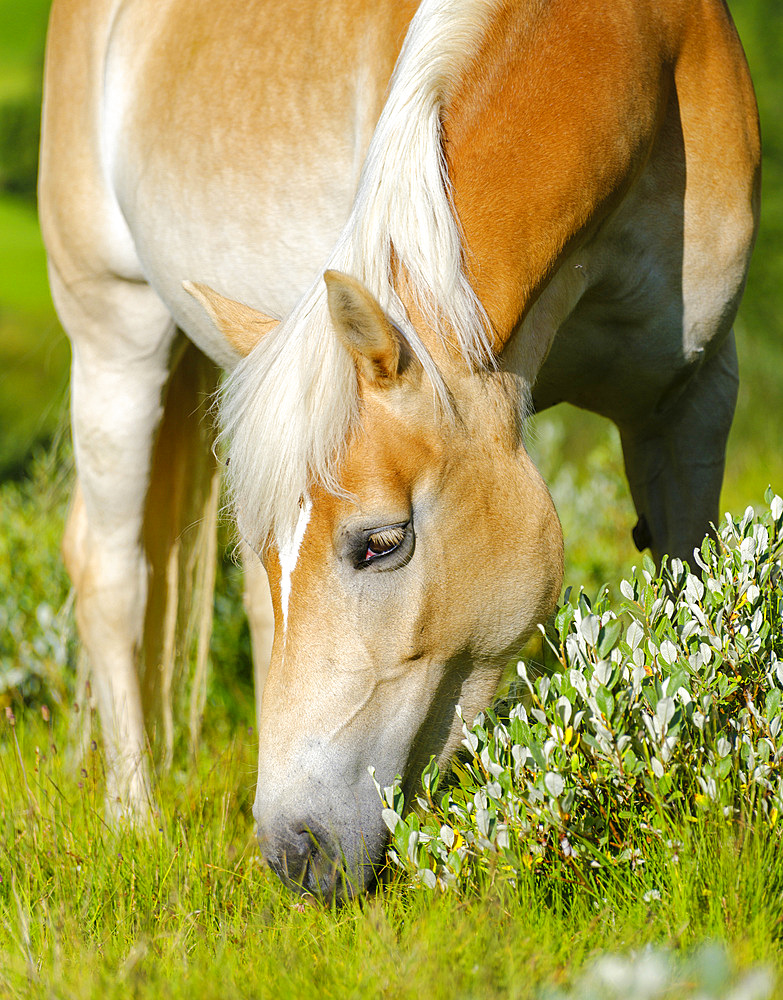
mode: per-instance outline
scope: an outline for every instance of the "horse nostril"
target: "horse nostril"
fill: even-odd
[[[303,853],[308,853],[314,848],[318,848],[318,842],[317,838],[309,828],[303,827],[303,828],[293,831],[290,839],[292,844],[296,844],[298,849]]]
[[[267,863],[288,886],[300,892],[309,893],[328,899],[345,894],[342,856],[338,847],[326,836],[310,827],[300,823],[294,825],[270,840],[263,841],[262,846]]]
[[[281,839],[275,852],[277,856],[268,859],[273,868],[284,877],[285,881],[304,887],[304,882],[308,873],[308,867],[313,853],[318,847],[317,841],[308,829],[291,830]]]

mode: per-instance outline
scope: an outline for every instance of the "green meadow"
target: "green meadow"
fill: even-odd
[[[536,837],[523,822],[508,849],[475,809],[446,836],[441,787],[395,830],[398,864],[390,864],[376,893],[336,909],[301,901],[262,867],[253,834],[254,734],[248,634],[241,611],[239,572],[227,551],[220,568],[207,714],[201,746],[193,758],[182,745],[171,770],[156,777],[159,813],[153,834],[104,824],[103,763],[97,721],[77,683],[79,661],[69,589],[58,551],[72,474],[68,443],[68,349],[50,300],[34,202],[34,138],[47,1],[0,0],[0,997],[302,997],[485,997],[761,1000],[782,994],[783,877],[777,808],[780,681],[772,668],[781,658],[780,550],[771,541],[759,598],[761,618],[747,617],[747,628],[768,625],[763,653],[738,645],[705,688],[690,695],[733,706],[696,740],[683,695],[675,775],[656,798],[644,767],[656,768],[639,750],[637,778],[601,767],[568,730],[547,687],[534,693],[570,769],[565,785],[580,790],[582,805],[538,814]],[[748,505],[763,513],[767,485],[783,494],[783,124],[780,109],[783,9],[773,0],[733,0],[730,5],[746,49],[758,94],[764,144],[762,225],[736,329],[741,371],[740,396],[728,452],[722,509],[741,519]],[[619,671],[633,652],[626,595],[633,565],[645,570],[629,534],[635,519],[624,476],[617,433],[605,420],[563,408],[532,420],[529,446],[555,497],[566,539],[566,579],[577,618],[561,613],[562,638],[600,608],[596,647],[609,657],[608,626]],[[704,595],[734,594],[724,613],[717,599],[701,610],[716,636],[726,621],[739,637],[749,608],[737,588],[750,572],[742,561]],[[606,837],[597,868],[561,846],[570,811],[598,824],[579,836]],[[488,776],[468,753],[449,795],[486,796]],[[649,607],[643,649],[681,642],[683,657],[697,655],[685,621],[677,635],[655,633]],[[671,727],[664,677],[638,710]],[[602,719],[620,710],[620,673],[600,677]],[[532,784],[562,806],[558,782],[531,760]],[[636,736],[628,714],[615,717],[615,736]],[[736,677],[743,677],[760,710],[749,714]],[[448,843],[469,845],[468,861],[449,861]],[[631,600],[644,610],[646,588],[661,588],[653,573]],[[752,572],[763,572],[759,546]],[[585,661],[590,677],[601,656]],[[610,603],[595,600],[605,586]],[[591,606],[578,603],[582,586]],[[451,886],[448,865],[460,873]]]

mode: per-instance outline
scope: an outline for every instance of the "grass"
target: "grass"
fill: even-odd
[[[651,837],[641,808],[612,819],[644,863],[607,867],[597,882],[575,885],[573,869],[550,853],[545,866],[520,864],[513,883],[484,861],[462,894],[432,892],[405,871],[391,869],[382,891],[337,910],[303,904],[261,865],[251,815],[256,753],[251,690],[234,684],[232,704],[212,696],[197,760],[180,751],[170,772],[157,776],[156,797],[161,808],[154,830],[145,835],[124,824],[112,829],[104,823],[104,765],[97,723],[87,703],[76,701],[71,683],[49,686],[45,677],[21,699],[13,689],[0,696],[0,997],[10,997],[190,997],[444,997],[588,998],[644,1000],[771,998],[773,981],[783,983],[780,941],[783,922],[783,858],[776,830],[745,815],[726,817],[720,808],[662,809],[659,822],[665,835]],[[63,492],[54,487],[63,466],[43,464],[32,483],[7,483],[0,487],[0,593],[16,574],[21,584],[9,610],[21,630],[14,647],[55,651],[57,627],[39,606],[56,598],[46,590],[52,580],[62,601],[65,586],[55,549]],[[232,652],[225,635],[215,650],[214,690],[223,690]],[[542,708],[557,713],[562,691],[539,686]],[[606,976],[639,983],[612,993]],[[667,992],[651,992],[648,980],[667,981]],[[612,688],[618,719],[624,718],[618,688]],[[780,643],[779,620],[769,641]],[[647,606],[646,593],[628,598]],[[731,598],[744,615],[754,610]]]
[[[254,761],[252,733],[232,736],[214,726],[195,763],[183,762],[159,783],[158,796],[165,805],[158,830],[145,838],[126,826],[112,831],[102,823],[102,753],[91,742],[79,767],[72,758],[73,704],[43,719],[39,710],[27,709],[0,721],[0,993],[9,997],[138,997],[300,997],[532,997],[579,982],[586,967],[602,954],[638,952],[647,942],[677,957],[697,955],[704,941],[720,943],[716,953],[726,965],[716,996],[725,996],[734,976],[765,963],[780,975],[779,947],[783,861],[759,836],[726,823],[672,824],[682,846],[676,861],[664,852],[652,861],[662,898],[645,899],[623,880],[607,884],[602,899],[576,892],[565,882],[525,877],[514,892],[486,885],[468,900],[410,887],[399,875],[380,895],[335,910],[303,905],[259,865],[249,813]],[[692,995],[687,979],[666,1000]]]

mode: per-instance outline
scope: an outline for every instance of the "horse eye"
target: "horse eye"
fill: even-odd
[[[367,539],[367,547],[365,557],[365,562],[390,554],[399,547],[405,537],[405,526],[395,526],[380,530],[370,535]]]
[[[371,527],[345,532],[342,543],[338,548],[338,553],[357,571],[385,572],[397,570],[408,564],[415,550],[415,533],[412,519],[404,523],[390,524],[380,527]]]

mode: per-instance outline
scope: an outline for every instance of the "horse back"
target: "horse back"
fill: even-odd
[[[99,271],[152,284],[182,327],[215,356],[214,333],[180,287],[183,278],[203,281],[274,316],[287,314],[323,265],[352,208],[364,157],[415,4],[345,0],[329,4],[209,3],[190,0],[54,0],[50,29],[41,177],[42,225],[51,260],[74,280]],[[443,143],[472,280],[502,348],[526,317],[567,256],[605,230],[625,204],[660,215],[649,244],[661,243],[672,191],[678,191],[683,266],[695,273],[714,247],[724,247],[742,276],[755,229],[758,195],[758,133],[753,94],[741,48],[721,0],[605,4],[525,1],[490,5],[487,30],[478,51],[462,53],[461,84],[444,98]],[[533,346],[531,380],[551,344]],[[615,269],[615,257],[604,253],[604,271]],[[592,286],[606,281],[604,272],[591,275]]]

